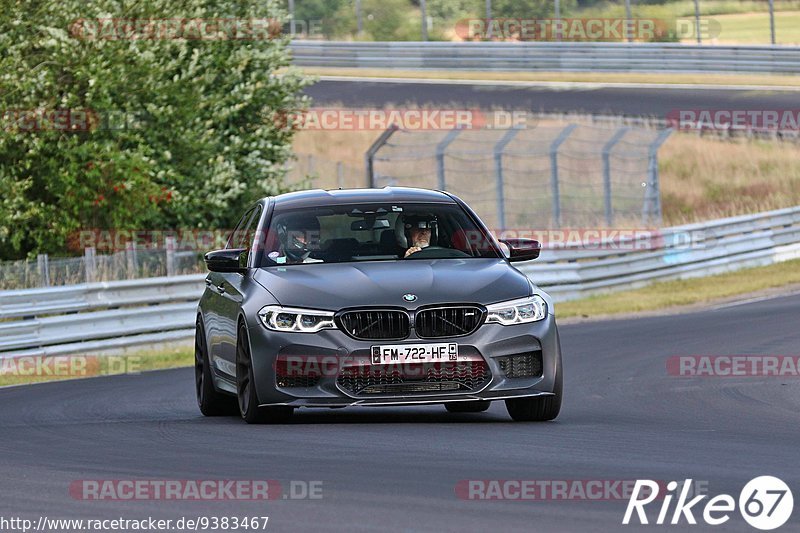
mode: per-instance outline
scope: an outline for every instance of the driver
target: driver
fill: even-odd
[[[431,214],[419,214],[417,215],[407,215],[403,217],[403,227],[405,240],[409,247],[404,254],[404,259],[415,253],[431,245],[432,230],[435,228],[437,222],[435,216]]]
[[[274,257],[275,262],[287,264],[316,263],[323,261],[310,257],[312,245],[319,242],[320,224],[316,216],[309,215],[292,215],[285,218],[277,224],[276,228],[282,251],[284,255]]]

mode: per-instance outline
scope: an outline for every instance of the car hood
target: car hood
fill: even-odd
[[[528,296],[531,291],[527,277],[501,259],[484,259],[473,258],[349,263],[311,264],[259,268],[254,275],[255,280],[265,288],[284,306],[314,308],[335,311],[343,308],[365,306],[388,306],[414,308],[430,304],[447,303],[474,303],[487,304]],[[410,292],[418,297],[414,302],[405,302],[403,296]]]

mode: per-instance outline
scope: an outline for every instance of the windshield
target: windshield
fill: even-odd
[[[273,215],[265,240],[264,266],[289,264],[329,263],[365,261],[439,259],[454,258],[495,258],[502,257],[491,237],[478,227],[459,205],[452,204],[357,204],[278,211]]]

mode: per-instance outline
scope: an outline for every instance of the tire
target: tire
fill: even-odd
[[[196,395],[199,409],[204,416],[228,416],[237,414],[235,398],[218,391],[214,387],[204,328],[199,316],[196,323],[195,346],[195,373]]]
[[[507,410],[509,414],[514,421],[547,421],[554,420],[559,414],[562,402],[563,382],[563,378],[561,366],[561,361],[559,358],[556,377],[553,390],[554,396],[526,398],[521,398],[505,400]]]
[[[455,413],[477,413],[486,411],[490,407],[491,401],[466,401],[464,402],[456,402],[446,403],[445,406],[448,412]]]
[[[283,406],[259,407],[259,402],[253,376],[252,362],[245,324],[240,324],[238,329],[236,357],[236,383],[239,412],[243,420],[250,424],[278,423],[289,421],[293,412],[293,407]]]

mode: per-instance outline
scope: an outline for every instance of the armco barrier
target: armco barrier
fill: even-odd
[[[194,331],[194,319],[197,302],[204,286],[205,274],[172,277],[161,277],[26,290],[0,291],[0,357],[54,355],[81,353],[96,353],[191,339]]]
[[[352,42],[295,40],[291,43],[294,65],[308,67],[452,70],[540,71],[675,72],[726,73],[736,72],[784,74],[800,74],[800,47],[788,46],[713,46],[667,43],[520,42]]]
[[[98,353],[175,341],[189,341],[193,336],[196,305],[204,286],[204,274],[87,284],[52,288],[0,292],[0,358],[28,355],[57,355],[79,353]],[[538,260],[523,264],[518,267],[559,302],[592,294],[640,286],[654,281],[706,275],[800,258],[800,206],[751,215],[735,217],[665,229],[657,234],[657,246],[641,249],[623,244],[612,249],[595,250],[576,247],[561,249],[545,249]]]

